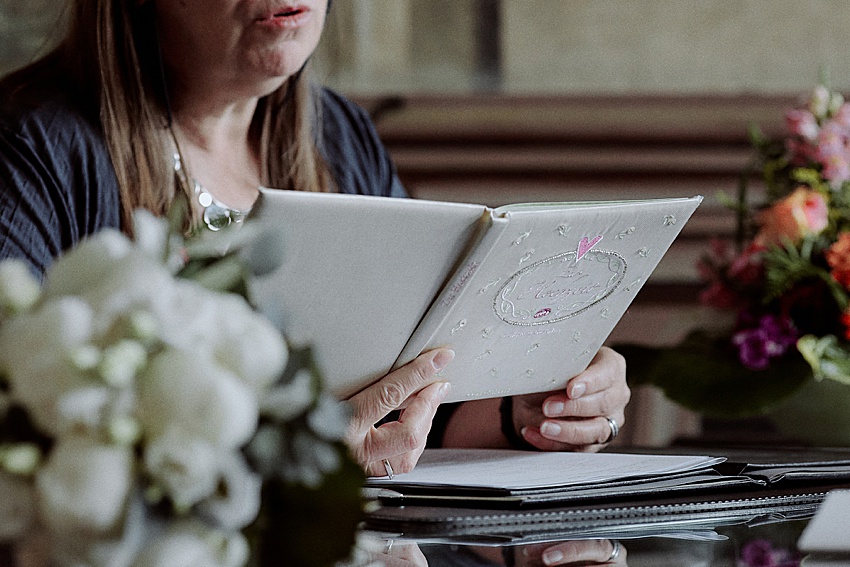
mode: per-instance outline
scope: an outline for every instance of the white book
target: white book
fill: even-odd
[[[282,263],[276,271],[253,282],[250,292],[258,308],[273,319],[293,344],[311,346],[330,390],[340,397],[348,397],[430,348],[449,346],[457,353],[440,377],[452,383],[447,402],[556,390],[586,368],[703,198],[699,197],[606,202],[516,204],[500,207],[419,200],[263,189],[254,216],[270,234],[270,245],[281,246]]]

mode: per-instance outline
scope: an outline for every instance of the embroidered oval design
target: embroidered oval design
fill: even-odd
[[[494,298],[493,306],[496,313],[502,320],[512,325],[532,326],[556,323],[580,314],[610,296],[622,283],[627,271],[627,263],[624,257],[612,251],[600,250],[590,250],[577,260],[577,252],[573,250],[534,263],[520,270],[510,277]]]

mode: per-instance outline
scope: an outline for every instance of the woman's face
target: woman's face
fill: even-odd
[[[198,84],[207,86],[216,85],[253,96],[264,95],[278,87],[285,79],[299,70],[317,46],[323,28],[327,7],[327,0],[155,0],[160,38],[164,58],[177,88]]]

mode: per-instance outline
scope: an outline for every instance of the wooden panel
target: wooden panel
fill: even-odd
[[[696,308],[702,286],[695,268],[697,259],[708,251],[710,238],[732,238],[735,227],[734,215],[718,203],[716,196],[720,190],[734,195],[742,171],[753,156],[746,129],[756,123],[769,136],[784,131],[784,111],[797,101],[791,96],[487,96],[425,96],[358,98],[373,115],[380,134],[398,167],[399,175],[412,195],[418,198],[479,203],[495,206],[511,202],[621,199],[702,195],[707,197],[639,295],[630,312],[612,336],[612,340],[670,343],[703,317],[680,316]]]

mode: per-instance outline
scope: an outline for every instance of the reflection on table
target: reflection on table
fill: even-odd
[[[662,566],[704,567],[715,566],[760,567],[794,567],[800,565],[804,556],[796,550],[796,543],[808,520],[794,519],[728,526],[652,536],[607,539],[551,540],[538,543],[473,545],[426,539],[409,539],[368,532],[362,533],[352,562],[339,567],[374,567],[382,564],[388,567],[523,567],[561,565],[571,565]]]

